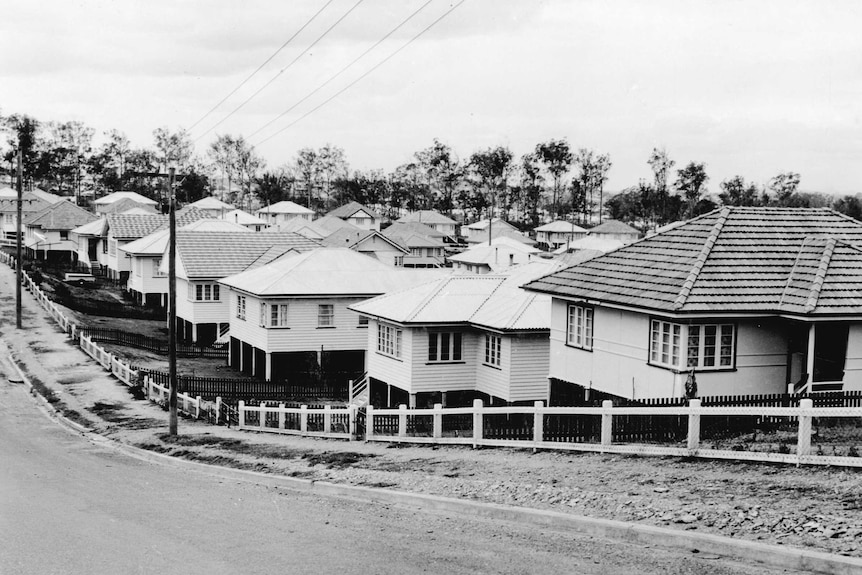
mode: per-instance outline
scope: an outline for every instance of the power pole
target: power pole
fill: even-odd
[[[22,241],[22,227],[23,181],[23,163],[21,141],[19,137],[19,142],[17,156],[17,195],[16,248],[16,325],[17,329],[22,329]]]
[[[172,166],[169,170],[169,241],[169,383],[170,387],[169,402],[169,435],[174,436],[178,435],[177,398],[177,389],[176,320],[176,227],[175,200],[173,189],[175,170]]]

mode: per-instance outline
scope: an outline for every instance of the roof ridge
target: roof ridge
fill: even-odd
[[[829,238],[824,247],[817,272],[811,286],[809,296],[805,306],[805,312],[809,313],[815,309],[817,305],[822,287],[831,259],[836,243],[835,238]]]
[[[793,280],[794,274],[798,265],[803,251],[810,237],[811,236],[805,236],[799,249],[793,265],[789,273],[780,297],[778,303],[778,309],[782,308],[786,294]]]
[[[674,310],[677,310],[684,306],[693,286],[697,279],[730,213],[729,207],[723,207],[719,213],[716,221],[700,252],[697,257],[691,270],[673,304]]]

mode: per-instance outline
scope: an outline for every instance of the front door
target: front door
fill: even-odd
[[[838,382],[843,381],[849,331],[849,325],[842,323],[823,323],[817,325],[815,329],[814,364],[812,382]]]

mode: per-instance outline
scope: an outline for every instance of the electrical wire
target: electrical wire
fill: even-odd
[[[355,85],[411,44],[445,18],[467,0],[460,0],[457,4],[453,5],[450,9],[413,37],[406,43],[352,82],[340,90],[320,104],[281,129],[256,144],[260,145],[266,142],[290,128],[318,110]]]
[[[254,76],[297,37],[300,33],[326,9],[334,0],[328,0],[325,5],[321,8],[307,21],[271,55],[235,88],[207,112],[196,121],[188,130],[190,132],[205,119],[224,103],[240,89]]]
[[[250,139],[273,124],[296,108],[337,78],[382,43],[406,24],[430,4],[434,1],[428,0],[374,44],[328,79],[287,109],[249,135],[247,139]]]
[[[334,23],[291,61],[288,65],[283,68],[266,83],[218,122],[203,133],[194,140],[196,142],[201,139],[241,109],[270,85],[287,70],[291,67],[319,42],[326,36],[365,0],[357,0],[357,2],[350,8]]]

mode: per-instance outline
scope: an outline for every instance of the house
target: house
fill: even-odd
[[[511,237],[522,240],[524,244],[533,245],[535,242],[521,233],[516,227],[496,217],[491,220],[486,219],[461,227],[461,235],[465,238],[468,243],[474,244],[488,241],[497,237],[504,236]]]
[[[154,214],[158,213],[156,207],[155,203],[140,203],[131,198],[122,198],[110,203],[98,207],[98,213],[104,215],[109,214],[132,213],[137,213]]]
[[[166,308],[169,289],[167,268],[161,264],[167,250],[169,238],[169,229],[163,228],[158,231],[119,247],[119,251],[124,252],[129,259],[130,272],[126,284],[126,289],[140,305]],[[180,228],[189,231],[227,231],[252,232],[242,225],[218,219],[207,219],[195,221]]]
[[[345,221],[361,229],[380,231],[382,216],[376,212],[354,201],[347,203],[329,212],[328,216],[335,217]]]
[[[617,240],[627,244],[637,240],[641,235],[638,230],[629,225],[617,220],[608,220],[588,230],[590,236],[604,239]]]
[[[13,193],[6,193],[0,194],[0,239],[11,241],[15,241],[17,237],[17,192],[12,190]],[[41,211],[50,205],[64,200],[58,196],[54,196],[55,200],[51,201],[32,192],[27,191],[22,193],[22,220],[26,221],[29,216]],[[11,190],[11,188],[7,188],[4,190]]]
[[[584,237],[562,245],[552,252],[556,254],[561,254],[580,251],[581,250],[595,250],[604,253],[615,250],[631,242],[626,242],[616,239],[605,238],[598,236],[588,235]]]
[[[448,256],[448,260],[456,270],[460,270],[465,273],[478,274],[497,273],[509,268],[527,263],[532,260],[531,255],[541,253],[539,249],[526,245],[515,239],[504,236],[493,239],[490,244],[484,243],[475,245],[457,254]]]
[[[559,248],[567,245],[574,240],[581,239],[587,235],[587,230],[570,222],[557,220],[535,228],[536,238],[536,242],[544,245],[551,250]]]
[[[107,217],[103,216],[70,231],[70,238],[76,245],[76,251],[74,255],[78,268],[96,275],[100,275],[107,269],[108,261],[107,232]]]
[[[314,219],[315,212],[308,208],[295,203],[295,202],[285,200],[260,209],[255,214],[256,216],[270,225],[275,226],[280,225],[292,220],[297,219],[309,222]]]
[[[699,395],[736,395],[782,393],[787,391],[862,390],[862,223],[828,209],[724,207],[657,234],[527,284],[524,289],[552,296],[551,359],[549,374],[553,386],[566,393],[592,388],[612,396],[630,398],[681,397],[688,373],[694,373]]]
[[[218,282],[228,294],[230,309],[230,364],[244,373],[263,379],[305,385],[323,382],[331,386],[345,386],[348,379],[356,379],[365,369],[365,351],[368,344],[367,318],[349,310],[348,306],[378,295],[407,288],[439,277],[439,271],[395,268],[346,248],[321,248],[302,253],[285,255],[266,265],[224,278]]]
[[[120,191],[109,194],[94,201],[94,206],[96,214],[104,213],[108,206],[116,202],[124,200],[131,200],[137,204],[151,206],[154,208],[159,204],[153,200],[135,192],[125,191]]]
[[[549,397],[547,374],[549,363],[550,297],[520,289],[522,284],[560,268],[554,262],[537,261],[507,270],[505,274],[483,275],[452,275],[402,291],[390,293],[350,306],[355,311],[369,318],[368,349],[368,373],[372,403],[389,406],[405,403],[412,407],[437,403],[463,405],[480,396],[491,403],[547,401]]]
[[[304,252],[319,247],[319,243],[294,233],[255,233],[245,229],[241,231],[201,231],[178,229],[176,240],[177,307],[176,311],[178,336],[181,340],[190,341],[206,345],[226,335],[230,320],[230,309],[227,294],[221,293],[219,281],[229,276],[264,265],[289,252]],[[167,264],[166,252],[162,257],[162,269]]]
[[[353,229],[341,228],[320,241],[326,247],[344,247],[373,258],[393,267],[403,265],[405,256],[411,252],[405,246],[375,230]]]
[[[68,201],[59,201],[45,207],[41,211],[31,214],[24,220],[25,232],[24,243],[30,253],[37,259],[66,259],[71,261],[78,246],[76,241],[70,236],[70,232],[79,226],[98,219],[94,214]]]
[[[222,220],[241,225],[255,232],[261,231],[269,226],[267,222],[242,210],[237,209],[233,209],[226,212],[217,217]]]
[[[226,213],[230,212],[235,209],[235,207],[212,196],[208,196],[189,204],[188,207],[192,207],[204,213],[209,217],[214,218],[220,218]]]
[[[409,253],[404,256],[403,263],[404,267],[442,267],[445,263],[445,251],[446,245],[442,239],[450,237],[444,233],[419,222],[410,223],[395,223],[383,230],[382,234],[408,249]]]
[[[415,223],[429,227],[443,234],[443,237],[453,240],[456,236],[457,226],[457,221],[445,216],[434,210],[417,210],[398,219],[396,223],[406,224]]]
[[[333,233],[340,230],[359,230],[356,226],[339,218],[331,216],[325,216],[314,221],[310,221],[300,218],[295,218],[267,229],[266,232],[291,232],[300,234],[310,239],[321,240],[327,237]]]

